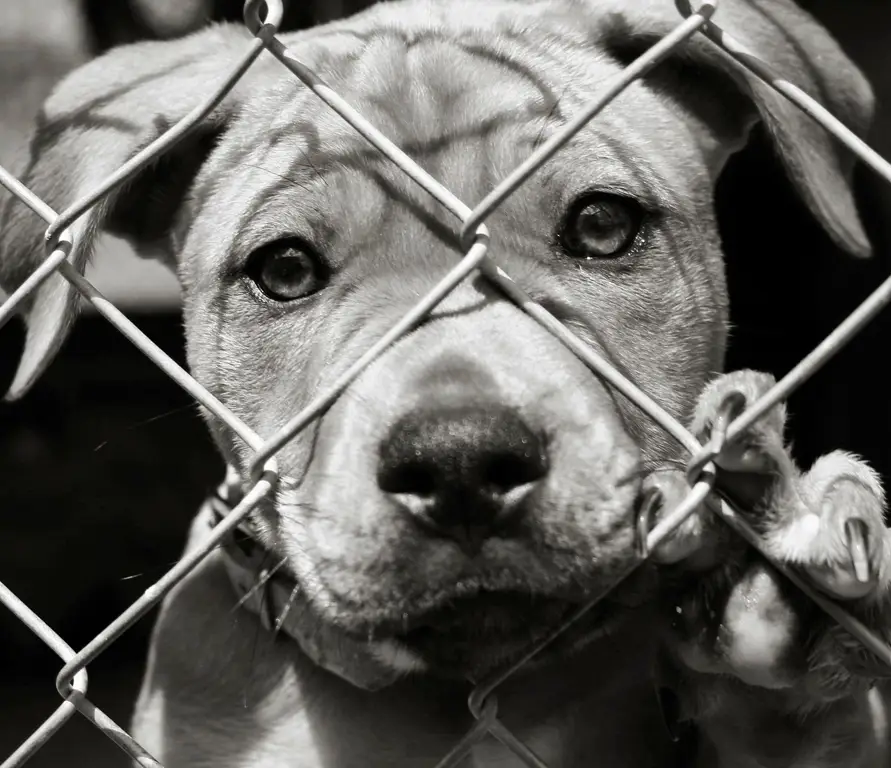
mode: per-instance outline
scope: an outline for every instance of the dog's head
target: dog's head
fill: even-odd
[[[287,561],[320,616],[347,632],[391,640],[393,665],[476,674],[542,634],[582,600],[609,585],[634,560],[634,513],[642,473],[678,451],[656,425],[594,376],[571,351],[480,277],[470,277],[423,322],[363,372],[327,412],[277,455],[284,480],[274,508],[263,512],[269,542]],[[264,54],[199,131],[76,224],[74,263],[82,269],[96,231],[106,229],[160,255],[179,273],[184,290],[188,356],[194,376],[261,435],[269,435],[331,385],[460,259],[457,223],[268,54]],[[491,256],[524,290],[679,419],[688,419],[698,392],[723,366],[728,310],[721,249],[713,207],[714,186],[726,162],[760,120],[809,208],[840,246],[859,255],[869,251],[848,185],[850,162],[816,125],[767,86],[739,74],[716,47],[696,36],[643,81],[633,84],[491,215]],[[600,91],[627,63],[681,20],[670,1],[408,1],[383,4],[347,21],[285,38],[297,56],[464,202],[473,205]],[[217,26],[180,41],[119,48],[67,77],[45,105],[25,183],[58,210],[82,195],[189,111],[230,68],[249,43],[245,30]],[[828,34],[791,3],[722,2],[716,20],[860,132],[870,120],[871,96],[867,85]],[[21,395],[48,362],[70,324],[76,299],[68,282],[53,275],[27,307],[27,345],[11,394]],[[23,281],[41,259],[41,223],[16,203],[8,208],[2,236],[2,278],[7,289]],[[244,470],[253,457],[211,414],[207,418],[227,459]],[[607,621],[608,607],[573,638],[582,640]],[[616,599],[627,606],[641,595],[633,589]]]

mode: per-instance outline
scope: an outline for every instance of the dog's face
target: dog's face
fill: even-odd
[[[271,531],[299,578],[329,618],[360,634],[398,635],[433,665],[477,666],[541,634],[586,594],[604,589],[636,557],[633,536],[641,460],[664,452],[659,433],[595,378],[576,356],[515,305],[476,277],[463,285],[423,324],[362,374],[318,424],[291,441],[278,456],[284,482]],[[261,434],[270,434],[327,388],[434,285],[461,257],[454,220],[283,70],[235,123],[199,179],[181,254],[192,369],[197,377]],[[509,275],[592,346],[682,418],[710,374],[721,369],[726,317],[721,256],[711,208],[711,181],[724,154],[709,131],[689,130],[690,114],[639,85],[622,99],[627,110],[610,110],[513,195],[490,221],[492,257]],[[356,59],[338,75],[339,61],[322,74],[341,95],[463,201],[478,201],[621,69],[606,56],[591,56],[586,82],[575,83],[563,63],[538,63],[531,72],[514,69],[529,42],[507,47],[500,60],[487,58],[481,40],[418,29],[397,31],[350,51]],[[627,119],[638,112],[651,117],[641,125]]]
[[[274,504],[261,512],[268,542],[292,569],[319,618],[353,635],[386,641],[391,665],[476,676],[541,636],[587,598],[607,587],[636,560],[635,527],[641,477],[678,453],[658,427],[591,373],[568,348],[479,276],[471,276],[421,324],[363,372],[326,413],[277,454],[283,480]],[[189,362],[194,376],[262,436],[270,435],[327,389],[461,258],[457,222],[276,62],[258,62],[218,124],[211,150],[189,150],[136,188],[171,186],[170,177],[185,176],[163,214],[120,201],[104,213],[109,229],[167,248],[183,281]],[[491,257],[519,286],[675,416],[685,420],[705,382],[722,368],[728,311],[720,242],[713,207],[714,185],[728,156],[741,147],[759,114],[769,121],[782,105],[727,74],[725,63],[699,41],[687,48],[699,78],[678,60],[649,82],[635,83],[509,198],[489,219]],[[465,203],[473,205],[605,87],[632,55],[668,29],[676,18],[645,3],[463,3],[390,3],[344,23],[292,38],[293,50],[351,104]],[[104,101],[84,74],[75,75],[48,106],[49,121],[69,118],[72,105],[94,99],[94,118],[122,99],[146,126],[167,122],[185,111],[172,105],[150,120],[153,100],[174,89],[177,104],[197,98],[194,85],[222,72],[246,42],[235,30],[215,30],[182,42],[153,46],[149,77],[119,73],[124,94]],[[810,145],[803,160],[777,140],[801,186],[820,176],[835,199],[831,215],[819,193],[810,205],[842,244],[856,251],[863,242],[840,162],[827,142],[797,118],[790,121]],[[826,36],[805,18],[805,31],[843,63],[837,82],[859,88],[848,117],[863,123],[869,92]],[[727,17],[783,53],[776,23],[734,6]],[[245,472],[253,456],[221,424],[208,417],[226,457]],[[566,642],[583,641],[609,624],[615,607],[596,614]],[[643,599],[652,580],[646,572],[615,600],[626,607]],[[32,314],[32,329],[51,313],[46,297]],[[7,283],[24,278],[23,264],[13,264]],[[782,16],[802,21],[801,13],[784,8]],[[93,164],[81,177],[103,178]]]

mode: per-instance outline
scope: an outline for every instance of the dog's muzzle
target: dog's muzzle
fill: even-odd
[[[396,682],[404,672],[382,662],[381,657],[386,651],[379,646],[390,641],[361,641],[337,630],[317,617],[294,577],[275,565],[277,559],[262,543],[253,523],[248,517],[222,539],[218,550],[237,598],[234,608],[243,608],[255,615],[266,630],[276,635],[280,632],[295,641],[312,662],[361,689],[372,691],[381,689]],[[207,536],[230,513],[238,502],[241,492],[232,475],[203,505],[197,520]],[[679,742],[682,736],[689,738],[680,724],[672,686],[664,678],[663,665],[657,661],[654,677],[656,695],[664,726],[672,741]]]

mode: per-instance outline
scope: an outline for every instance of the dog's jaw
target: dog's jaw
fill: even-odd
[[[324,585],[317,579],[307,578],[302,584],[290,573],[293,562],[272,550],[270,527],[262,521],[244,522],[224,542],[221,554],[241,605],[257,615],[268,631],[281,632],[293,639],[316,664],[362,688],[375,689],[407,674],[432,674],[438,677],[479,680],[493,670],[535,652],[528,665],[535,667],[553,658],[566,656],[611,632],[652,594],[655,582],[646,566],[629,579],[630,583],[602,600],[590,600],[583,589],[575,588],[548,595],[529,592],[476,590],[467,580],[457,587],[462,596],[455,598],[456,590],[447,588],[396,618],[389,614],[363,619],[361,631],[352,623],[346,628],[329,616],[333,601],[318,600]],[[236,477],[208,500],[202,514],[207,532],[230,512],[240,493]],[[281,513],[267,511],[266,522]],[[290,493],[279,493],[283,504]],[[350,606],[339,606],[348,614]]]
[[[614,578],[634,566],[637,556],[631,543],[633,507],[622,512],[628,520],[606,544],[600,554],[537,552],[518,542],[489,540],[473,558],[452,542],[413,536],[400,545],[399,538],[370,554],[379,562],[372,575],[369,563],[354,571],[342,562],[349,553],[336,551],[337,560],[320,554],[306,519],[300,522],[301,535],[276,536],[288,554],[288,564],[302,588],[298,599],[311,603],[313,622],[319,621],[361,646],[378,662],[398,674],[425,673],[456,679],[478,679],[518,659],[553,634],[559,637],[534,659],[534,665],[570,654],[608,633],[655,594],[656,580],[650,567],[641,569],[607,600],[589,607],[611,584]],[[279,506],[276,516],[283,531],[292,512],[286,503]],[[278,494],[283,502],[294,492]]]
[[[393,637],[395,646],[420,663],[422,669],[438,676],[467,679],[477,682],[523,659],[526,669],[534,669],[560,658],[567,657],[613,632],[630,617],[629,605],[618,608],[616,602],[587,600],[572,602],[542,596],[502,593],[475,597],[450,603],[425,615],[412,617],[414,628]],[[645,592],[635,592],[635,601],[642,599]]]

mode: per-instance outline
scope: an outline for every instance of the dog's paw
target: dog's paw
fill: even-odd
[[[697,677],[724,686],[730,677],[756,688],[786,689],[796,709],[836,699],[857,688],[867,688],[875,677],[891,675],[884,665],[708,510],[700,510],[654,554],[664,562],[674,562],[680,575],[680,588],[670,605],[671,643],[680,662]],[[888,599],[891,580],[891,540],[883,520],[884,496],[877,475],[861,461],[840,451],[821,457],[806,474],[798,470],[783,440],[785,409],[779,405],[738,439],[725,446],[714,462],[719,467],[718,485],[760,537],[766,553],[776,561],[804,573],[813,585],[840,602],[861,621],[886,637],[891,618]],[[749,405],[774,384],[772,376],[742,370],[716,379],[701,395],[692,428],[703,443],[744,402]],[[670,505],[680,500],[677,480],[654,479]]]
[[[816,584],[829,593],[845,599],[879,597],[887,590],[889,581],[889,555],[884,517],[884,494],[877,474],[868,466],[845,452],[837,451],[821,457],[801,479],[799,485],[803,501],[808,511],[797,528],[778,528],[769,538],[770,554],[787,562],[800,565]]]
[[[725,445],[715,460],[722,486],[744,507],[765,513],[779,496],[790,496],[793,492],[792,483],[798,472],[783,442],[783,429],[786,417],[785,406],[780,404],[738,439]],[[753,402],[775,382],[771,375],[750,371],[738,371],[716,378],[702,393],[694,413],[691,430],[704,445],[714,433],[725,429],[746,404]],[[684,560],[689,568],[706,569],[716,564],[723,555],[722,548],[732,538],[726,526],[716,525],[712,514],[703,504],[651,553],[657,562],[672,563]],[[690,487],[686,472],[680,469],[660,469],[646,477],[643,486],[645,495],[657,490],[660,514],[664,514],[678,507],[689,493]]]

